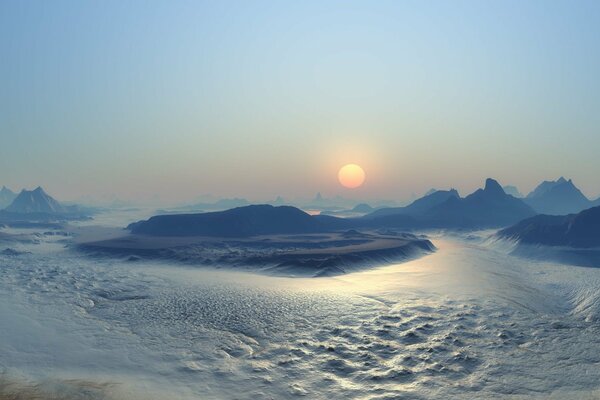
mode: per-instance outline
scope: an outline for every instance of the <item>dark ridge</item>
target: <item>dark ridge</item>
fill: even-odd
[[[240,237],[271,234],[291,234],[324,232],[342,228],[349,223],[339,218],[323,216],[312,216],[294,207],[288,206],[252,205],[219,212],[196,214],[162,215],[153,217],[148,220],[131,224],[127,227],[132,233],[163,236],[205,236],[228,237]]]
[[[502,230],[497,234],[499,237],[516,240],[521,243],[551,246],[566,246],[576,248],[583,248],[600,247],[600,207],[594,207],[576,214],[572,214],[563,216],[543,215],[538,215],[532,218],[526,219],[513,226]]]

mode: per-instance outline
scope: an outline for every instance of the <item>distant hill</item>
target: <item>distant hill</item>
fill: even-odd
[[[558,215],[564,215],[579,212],[594,205],[573,183],[571,179],[567,180],[562,177],[555,181],[544,181],[526,197],[525,202],[531,206],[536,211],[541,214]]]
[[[323,232],[343,228],[350,224],[343,219],[325,216],[312,216],[294,207],[288,206],[252,205],[223,211],[197,214],[163,215],[152,217],[148,220],[131,224],[127,227],[132,233],[162,236],[201,236],[240,237],[271,234],[290,234]]]
[[[373,212],[374,210],[375,209],[368,204],[364,203],[360,203],[353,207],[351,211],[357,213],[364,213],[364,214]]]
[[[32,191],[22,190],[19,194],[5,210],[5,212],[26,214],[31,213],[39,213],[56,214],[68,212],[67,208],[63,207],[59,202],[50,196],[40,187],[39,187]]]
[[[17,196],[17,194],[12,191],[4,186],[0,189],[0,209],[2,209],[10,205],[14,200]]]
[[[563,216],[539,215],[524,220],[511,227],[502,230],[496,234],[500,237],[513,239],[525,244],[529,244],[551,246],[565,246],[577,248],[583,248],[600,247],[600,207],[594,207],[575,214]]]

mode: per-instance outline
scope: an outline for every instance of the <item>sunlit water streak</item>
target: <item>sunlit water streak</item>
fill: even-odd
[[[600,378],[599,270],[531,262],[512,257],[476,237],[465,238],[440,235],[433,238],[439,252],[412,262],[332,278],[302,279],[268,277],[244,273],[198,269],[158,263],[130,263],[88,259],[56,242],[18,247],[33,253],[16,256],[0,256],[0,365],[11,385],[70,398],[221,398],[232,399],[305,397],[313,399],[360,398],[369,399],[416,398],[597,397]]]

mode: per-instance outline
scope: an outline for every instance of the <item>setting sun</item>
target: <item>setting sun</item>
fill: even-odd
[[[363,169],[359,165],[353,164],[349,164],[344,166],[339,170],[338,175],[339,182],[346,188],[355,188],[360,187],[364,183],[365,179],[365,173]]]

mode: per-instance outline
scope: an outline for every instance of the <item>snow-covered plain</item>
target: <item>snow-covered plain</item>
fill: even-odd
[[[0,255],[0,399],[277,399],[303,397],[313,399],[548,398],[600,398],[600,269],[537,262],[508,255],[506,248],[486,240],[489,231],[475,235],[439,234],[429,235],[439,251],[420,260],[331,278],[283,278],[154,262],[133,262],[89,258],[68,246],[69,238],[53,235],[38,235],[33,241],[0,242],[0,252],[9,247],[13,250]]]

